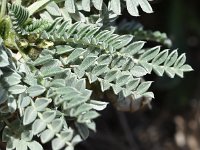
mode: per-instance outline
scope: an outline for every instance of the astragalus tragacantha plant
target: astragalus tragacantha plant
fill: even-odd
[[[127,9],[131,16],[139,16],[138,7],[140,6],[144,12],[151,13],[152,9],[147,0],[110,0],[105,2],[101,0],[16,0],[10,1],[6,0],[1,0],[0,25],[0,126],[2,137],[1,141],[6,143],[6,149],[29,150],[40,150],[44,149],[44,144],[51,144],[51,149],[56,150],[62,149],[69,150],[73,150],[75,145],[89,136],[89,130],[95,130],[95,124],[93,119],[99,116],[98,111],[102,110],[106,107],[107,103],[102,101],[103,98],[101,92],[109,91],[118,97],[114,103],[123,104],[129,100],[129,104],[133,101],[140,101],[142,97],[150,99],[154,97],[153,93],[148,91],[152,82],[143,80],[144,75],[151,74],[153,70],[157,75],[161,76],[165,73],[172,78],[176,75],[183,77],[183,73],[193,69],[185,63],[186,59],[185,54],[178,55],[177,50],[161,49],[160,46],[152,47],[148,47],[142,39],[147,40],[152,40],[164,44],[169,44],[169,40],[166,35],[159,32],[154,32],[146,31],[130,22],[126,22],[116,25],[115,21],[121,13],[123,9]],[[131,26],[130,32],[126,30]],[[129,32],[130,34],[122,35]]]

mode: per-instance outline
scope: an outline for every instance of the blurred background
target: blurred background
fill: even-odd
[[[158,30],[167,34],[173,42],[173,49],[179,48],[179,52],[185,52],[187,56],[187,62],[192,66],[195,71],[186,74],[184,79],[177,78],[173,79],[170,79],[166,77],[162,78],[153,75],[147,78],[149,78],[155,81],[151,89],[155,94],[155,98],[152,102],[152,109],[144,108],[132,113],[128,112],[118,112],[113,106],[109,105],[107,109],[100,113],[103,115],[96,120],[97,128],[97,133],[91,133],[89,138],[81,144],[77,145],[76,150],[200,150],[200,10],[198,0],[154,0],[151,2],[154,10],[154,14],[146,14],[141,12],[141,16],[135,19],[143,24],[145,29],[154,31]],[[126,13],[121,17],[131,20],[136,18],[130,16]]]

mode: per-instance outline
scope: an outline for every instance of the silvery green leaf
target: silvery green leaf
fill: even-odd
[[[64,35],[64,36],[67,40],[76,30],[79,26],[80,24],[80,22],[77,22],[73,24],[68,28],[68,30]],[[72,15],[72,14],[71,13],[71,15]]]
[[[80,67],[76,67],[72,70],[74,70],[74,73],[79,77],[77,78],[82,78],[84,76],[85,72],[85,70]]]
[[[75,111],[73,115],[76,116],[87,111],[91,110],[93,107],[89,104],[85,103],[83,104],[77,107],[79,108],[75,109]]]
[[[163,76],[165,70],[163,66],[161,66],[153,65],[153,69],[155,73],[159,76]]]
[[[165,59],[166,60],[168,56],[168,51],[170,50],[165,50],[161,52],[153,59],[152,63],[155,65],[159,65],[163,63],[164,61],[165,63]]]
[[[92,106],[92,108],[99,111],[103,110],[107,107],[108,103],[106,102],[98,101],[94,100],[90,100],[90,104],[88,105]]]
[[[54,136],[55,134],[52,130],[48,129],[47,129],[41,133],[40,138],[42,143],[46,143],[51,140]]]
[[[26,8],[29,13],[30,16],[35,13],[35,12],[43,7],[50,2],[52,1],[50,0],[41,0],[43,1],[39,1],[35,2],[32,4],[27,8]]]
[[[184,76],[183,71],[179,69],[175,69],[176,74],[180,77],[183,78]]]
[[[32,125],[32,131],[34,135],[35,135],[43,131],[46,127],[46,122],[41,119],[36,119]]]
[[[33,106],[30,106],[26,108],[24,113],[23,122],[24,125],[27,125],[31,123],[35,120],[37,116],[37,113],[36,108],[35,110]]]
[[[21,139],[22,139],[27,142],[31,141],[33,137],[33,134],[31,130],[26,130],[22,132],[21,135]]]
[[[41,71],[41,72],[44,77],[50,77],[55,76],[61,74],[63,74],[65,71],[66,70],[60,67],[56,66],[49,67],[45,66],[47,68],[43,68]]]
[[[15,143],[16,150],[28,150],[27,144],[28,143],[22,140],[17,140],[19,141]]]
[[[75,88],[79,91],[84,91],[82,90],[86,89],[86,80],[85,79],[81,79],[77,81],[75,85]]]
[[[23,80],[25,83],[31,86],[33,85],[37,85],[37,78],[34,78],[36,77],[32,74],[28,73],[26,73],[26,75],[24,79]]]
[[[49,104],[49,102],[50,104],[52,100],[47,98],[41,97],[43,98],[38,98],[34,101],[34,105],[37,111],[43,111]]]
[[[139,66],[134,66],[130,71],[132,75],[136,77],[140,77],[146,75],[147,73],[147,72],[143,67]]]
[[[152,83],[151,81],[146,81],[148,82],[143,82],[137,87],[137,91],[139,94],[143,94],[144,93],[148,90]]]
[[[30,103],[32,99],[30,98],[32,97],[27,96],[23,98],[22,97],[22,101],[21,99],[19,103],[20,108],[24,108],[28,106]]]
[[[130,70],[132,67],[133,69],[133,67],[135,64],[132,60],[131,58],[126,58],[125,62],[124,63],[123,65],[122,63],[122,70]]]
[[[96,41],[96,44],[94,43],[96,45],[98,42],[103,40],[104,42],[107,38],[111,38],[111,37],[113,33],[113,31],[111,31],[105,30],[100,32],[94,37]]]
[[[71,24],[72,20],[72,19],[69,13],[68,12],[65,8],[60,8],[60,11],[64,20],[67,21],[69,21]]]
[[[113,84],[112,87],[113,90],[116,95],[121,91],[122,91],[123,88],[117,85]]]
[[[84,97],[78,96],[74,97],[70,102],[65,102],[63,106],[63,109],[67,110],[65,109],[71,109],[69,108],[75,107],[87,101],[88,99]]]
[[[85,99],[89,99],[91,97],[92,93],[92,91],[87,89],[84,90],[80,92],[82,93],[81,96],[83,96]]]
[[[82,68],[80,69],[85,70],[89,67],[94,64],[97,58],[97,56],[88,55],[82,62],[79,66],[79,68]]]
[[[122,49],[120,52],[123,53],[130,55],[130,56],[135,54],[139,52],[143,47],[145,43],[144,41],[139,41],[135,42]]]
[[[52,149],[54,150],[58,150],[62,149],[65,145],[65,142],[66,144],[65,138],[61,137],[56,137],[58,138],[54,138],[52,141]]]
[[[91,40],[91,38],[93,38],[96,32],[97,33],[98,32],[100,28],[98,27],[94,27],[89,30],[91,31],[89,31],[85,34],[85,38],[86,37]]]
[[[61,137],[65,139],[66,141],[70,141],[73,137],[74,132],[73,134],[74,130],[72,128],[68,128],[68,129],[60,132]]]
[[[118,56],[114,56],[116,57],[113,57],[112,63],[110,65],[111,68],[115,68],[113,67],[119,68],[125,63],[126,59],[124,57]]]
[[[123,99],[125,96],[125,98],[132,94],[132,93],[133,92],[128,89],[123,89],[122,91]]]
[[[27,94],[28,92],[29,96],[34,97],[36,97],[44,93],[46,89],[46,88],[40,85],[36,85],[32,86],[27,89]]]
[[[63,23],[61,24],[56,32],[56,34],[59,36],[57,37],[62,36],[65,34],[65,33],[67,29],[70,24],[68,21],[63,21],[65,22],[61,22]]]
[[[77,60],[75,59],[79,58],[79,56],[80,56],[87,50],[80,48],[76,48],[68,57],[65,63],[67,64],[72,61]]]
[[[123,35],[121,36],[120,37],[120,44],[115,48],[118,49],[119,49],[125,46],[131,42],[133,38],[133,36],[131,35]]]
[[[53,57],[50,55],[45,55],[47,56],[43,56],[36,59],[33,63],[34,66],[38,66],[43,65],[46,63],[50,62],[52,59],[53,61]]]
[[[54,2],[49,3],[46,7],[46,9],[51,15],[56,16],[61,16],[60,9],[57,4],[53,1]]]
[[[140,82],[140,78],[135,78],[137,79],[133,79],[129,81],[126,85],[126,89],[130,90],[131,91],[135,89],[139,84]]]
[[[174,50],[174,51],[170,53],[166,60],[164,64],[164,66],[168,66],[169,67],[173,65],[177,59],[178,58],[178,54],[177,50]]]
[[[110,64],[111,60],[112,62],[112,57],[108,54],[103,54],[99,56],[97,60],[99,66],[100,65],[106,65]]]
[[[47,55],[53,55],[57,52],[56,51],[55,49],[48,50],[50,49],[43,49],[40,54],[40,57],[43,57]]]
[[[92,0],[94,6],[97,10],[101,10],[102,8],[103,0]]]
[[[65,82],[65,84],[68,86],[74,87],[77,81],[77,76],[76,75],[72,75],[71,73],[66,77]]]
[[[175,74],[176,74],[174,68],[170,67],[165,67],[165,71],[170,78],[174,78]]]
[[[98,78],[96,75],[90,72],[91,73],[86,73],[87,77],[88,77],[89,83],[91,83],[95,82]]]
[[[53,22],[54,21],[51,15],[46,11],[42,12],[40,14],[41,19],[48,20],[49,22]]]
[[[110,6],[111,4],[111,11],[112,9],[114,13],[118,15],[121,15],[121,4],[120,0],[111,0],[110,4],[111,2]]]
[[[62,95],[66,95],[70,96],[71,95],[73,97],[78,95],[79,94],[81,93],[76,89],[72,87],[67,86],[65,87],[57,88],[56,91],[59,96],[59,94]]]
[[[69,145],[70,146],[68,146],[63,150],[74,150],[74,147]],[[77,144],[78,143],[82,141],[81,138],[79,141],[78,138],[73,141],[77,140]]]
[[[28,146],[30,150],[43,150],[43,148],[40,143],[36,142],[38,141],[32,141],[34,142],[29,142],[27,146]]]
[[[58,118],[54,120],[53,120],[51,125],[54,132],[57,133],[62,129],[63,123],[63,119],[65,118]]]
[[[120,36],[116,34],[112,34],[106,38],[109,38],[104,40],[106,41],[103,41],[110,45],[112,45],[116,42],[118,42],[116,43],[120,42],[120,38],[119,40]],[[110,46],[112,47],[108,47],[111,48],[108,50],[112,52],[113,50],[112,51],[113,47],[114,46]]]
[[[82,39],[85,34],[89,31],[91,30],[89,29],[93,28],[89,25],[84,25],[79,29],[78,27],[78,31],[76,35],[74,35],[75,40],[79,40]]]
[[[67,84],[65,84],[65,80],[63,79],[56,79],[54,80],[50,83],[51,88],[52,87],[63,87]]]
[[[106,81],[110,82],[116,79],[117,74],[119,73],[118,69],[113,69],[108,72],[107,73],[104,78]]]
[[[10,95],[7,101],[7,104],[10,112],[12,113],[16,111],[17,107],[16,99],[11,95]]]
[[[138,5],[138,1],[134,0],[126,0],[126,4],[128,12],[133,16],[139,16],[138,7],[137,9]]]
[[[148,92],[141,94],[145,97],[152,98],[154,98],[154,93],[152,92]]]
[[[56,111],[45,111],[44,113],[43,111],[42,117],[44,120],[44,121],[48,123],[52,121],[56,116]]]
[[[183,66],[186,61],[186,57],[184,52],[180,57],[179,55],[179,57],[176,61],[174,65],[175,68],[179,68],[179,67]]]
[[[151,73],[153,68],[152,64],[142,60],[141,61],[140,59],[139,64],[144,67],[149,74]]]
[[[80,134],[83,140],[86,140],[87,139],[89,135],[89,131],[86,125],[84,124],[77,123],[75,124],[77,129],[78,129],[79,134]]]
[[[11,94],[20,94],[24,92],[25,92],[27,87],[22,85],[13,85],[15,86],[11,86],[8,90]]]
[[[191,66],[187,64],[186,64],[182,66],[181,65],[180,70],[182,70],[184,72],[193,71],[193,70]]]
[[[144,12],[149,13],[153,13],[152,7],[151,6],[148,1],[149,0],[138,0],[138,2]]]
[[[107,80],[100,80],[100,84],[102,92],[103,92],[109,89],[111,85]]]
[[[90,111],[86,112],[86,113],[82,115],[83,120],[85,120],[85,121],[93,119],[98,117],[100,115],[95,111]]]
[[[75,145],[81,142],[82,140],[80,136],[78,135],[74,136],[74,137],[71,142],[74,146]],[[64,150],[74,150],[74,148],[70,146],[68,146],[67,149]]]
[[[8,74],[4,77],[5,82],[10,86],[12,86],[20,83],[21,81],[21,76],[17,73],[13,72]]]
[[[82,4],[83,10],[90,12],[90,0],[82,0]]]
[[[75,13],[76,7],[75,9],[76,5],[75,7],[75,1],[73,0],[65,0],[65,7],[69,13]]]
[[[72,51],[73,49],[74,51],[74,48],[68,45],[60,45],[56,46],[56,53],[57,55],[61,55]]]
[[[1,49],[3,49],[1,45],[0,50],[1,48],[0,57],[0,67],[4,67],[9,65],[8,56],[4,50]]]
[[[96,126],[95,122],[87,122],[86,124],[89,129],[95,132],[96,132]]]
[[[107,65],[98,65],[94,67],[92,71],[92,74],[98,76],[108,71],[109,71],[109,69]]]
[[[147,61],[148,61],[152,59],[158,54],[160,50],[160,46],[156,46],[158,47],[154,47],[150,49],[145,52],[140,56],[140,60]]]
[[[116,84],[120,86],[123,86],[124,85],[129,81],[130,77],[130,73],[128,72],[122,72],[122,74],[121,75],[117,77]]]

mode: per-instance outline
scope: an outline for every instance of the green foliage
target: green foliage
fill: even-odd
[[[95,131],[95,126],[94,119],[99,116],[98,111],[102,110],[107,106],[108,102],[102,102],[100,97],[94,97],[96,90],[94,87],[99,87],[102,92],[111,89],[114,95],[118,95],[118,101],[123,100],[130,96],[137,100],[146,97],[150,99],[154,97],[153,93],[148,90],[153,81],[144,81],[142,77],[153,72],[162,77],[165,72],[171,79],[176,75],[183,77],[183,73],[193,70],[190,66],[185,64],[186,60],[185,54],[178,56],[178,51],[162,50],[160,46],[152,47],[147,47],[142,39],[147,40],[151,40],[163,43],[162,40],[168,37],[156,36],[152,31],[151,33],[141,30],[144,34],[140,36],[136,33],[137,29],[133,29],[130,35],[121,35],[124,31],[122,27],[113,27],[112,24],[117,17],[121,12],[122,7],[125,2],[129,13],[134,16],[139,16],[138,5],[147,13],[151,13],[152,9],[147,0],[128,0],[124,1],[116,0],[110,0],[108,6],[101,0],[82,0],[79,3],[73,0],[41,0],[31,4],[27,9],[20,5],[20,1],[16,4],[8,4],[7,14],[0,22],[1,31],[0,44],[0,115],[3,133],[2,140],[7,143],[7,149],[14,149],[27,150],[25,149],[38,150],[43,149],[42,144],[51,143],[52,150],[58,150],[64,148],[67,150],[73,150],[75,145],[88,137],[90,130]],[[93,13],[91,7],[94,7],[101,12],[97,15]],[[12,46],[7,41],[14,38]],[[9,23],[10,27],[6,29],[5,22]],[[81,10],[90,12],[90,14],[83,12]]]

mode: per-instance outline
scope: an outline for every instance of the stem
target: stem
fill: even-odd
[[[2,16],[4,16],[6,12],[6,8],[7,0],[2,0],[1,9],[0,15],[0,19],[4,17]]]

